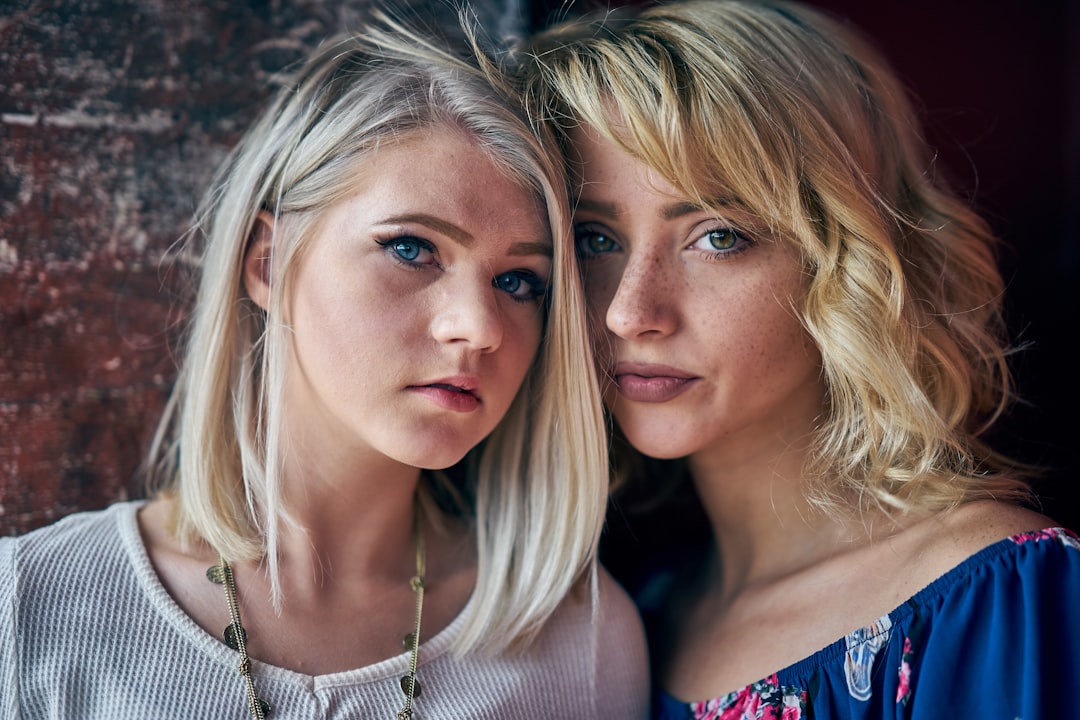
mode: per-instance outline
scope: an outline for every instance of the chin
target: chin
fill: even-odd
[[[426,452],[414,453],[402,453],[398,457],[400,462],[424,470],[442,470],[450,467],[461,461],[473,447],[479,444],[479,440],[471,438],[464,439],[459,437],[448,438],[444,435],[437,438],[429,438],[427,442],[419,445]]]
[[[486,437],[486,424],[478,419],[463,422],[449,423],[440,418],[422,418],[416,421],[388,428],[377,437],[375,447],[385,456],[401,464],[424,470],[441,470],[455,465]]]
[[[432,471],[437,471],[446,470],[459,462],[464,456],[463,454],[461,457],[449,462],[442,462],[444,461],[425,463],[409,463],[421,470]]]
[[[672,460],[686,457],[690,453],[682,452],[672,452],[669,448],[649,447],[642,447],[635,444],[634,447],[645,456],[660,460]]]
[[[442,452],[435,456],[428,455],[424,457],[406,460],[406,463],[423,470],[444,470],[460,462],[466,455],[471,446],[463,451],[456,453],[452,453]]]
[[[635,450],[649,457],[666,460],[685,457],[693,451],[683,445],[677,439],[665,438],[664,433],[649,432],[644,429],[638,432],[629,432],[622,427],[623,434]]]

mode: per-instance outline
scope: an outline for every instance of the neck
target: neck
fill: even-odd
[[[309,451],[302,447],[290,447],[283,471],[283,506],[291,521],[282,521],[279,526],[278,557],[280,575],[284,588],[298,588],[313,592],[326,589],[329,584],[346,584],[375,576],[398,580],[413,573],[415,498],[420,478],[420,470],[371,453],[351,452],[347,449]]]
[[[716,551],[706,573],[711,584],[724,596],[733,596],[750,586],[783,577],[820,562],[865,537],[861,524],[838,522],[813,506],[807,499],[804,469],[811,446],[812,429],[820,407],[820,396],[809,392],[803,403],[793,397],[787,416],[765,428],[758,427],[688,458],[696,489],[712,528]]]
[[[735,466],[710,462],[710,458],[691,458],[690,467],[696,489],[710,523],[716,545],[715,558],[722,586],[733,591],[743,586],[782,572],[785,565],[800,561],[795,557],[814,545],[819,530],[814,521],[818,520],[804,500],[800,475],[786,471],[773,462],[761,464],[745,462]]]

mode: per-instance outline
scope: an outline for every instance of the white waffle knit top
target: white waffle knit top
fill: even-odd
[[[102,511],[77,514],[20,537],[0,539],[0,717],[9,720],[166,720],[248,720],[249,712],[236,652],[198,626],[170,597],[154,572],[137,528],[136,514],[141,502],[125,502]],[[449,650],[463,623],[460,616],[421,646],[418,675],[423,691],[413,704],[417,720],[464,718],[550,718],[559,720],[647,717],[649,692],[644,634],[632,603],[615,582],[601,570],[597,593],[579,593],[566,600],[527,652],[496,658],[454,657]],[[409,656],[405,653],[369,666],[326,675],[311,676],[253,661],[258,693],[273,707],[270,720],[394,718],[404,699],[399,682],[408,669]]]

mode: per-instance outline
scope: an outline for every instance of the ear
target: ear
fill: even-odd
[[[248,242],[243,263],[243,280],[245,289],[249,297],[264,311],[268,311],[270,295],[271,252],[274,218],[269,212],[262,210],[257,215]]]

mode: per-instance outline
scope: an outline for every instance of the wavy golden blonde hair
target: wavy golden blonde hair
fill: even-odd
[[[586,16],[538,34],[518,53],[518,75],[534,121],[553,127],[570,158],[569,132],[587,123],[706,208],[733,196],[758,216],[775,236],[798,249],[809,282],[798,313],[822,355],[829,402],[806,471],[812,500],[831,512],[871,507],[933,511],[981,497],[1021,499],[1029,495],[1018,468],[980,438],[1013,399],[1002,311],[1003,282],[996,267],[996,242],[987,224],[949,189],[937,172],[906,91],[880,54],[850,28],[812,8],[789,2],[745,2],[738,0],[693,0]]]

